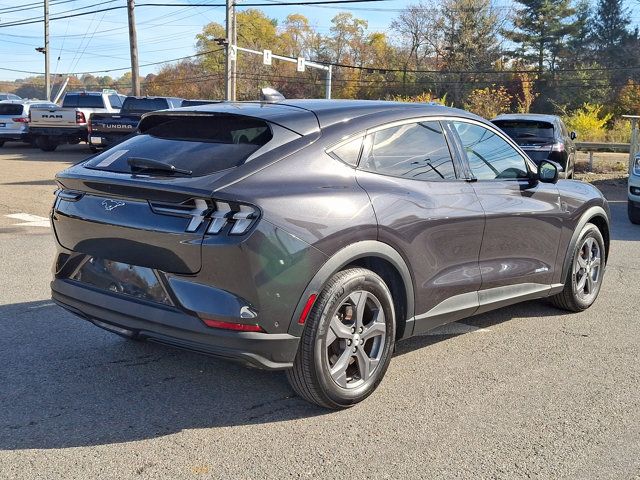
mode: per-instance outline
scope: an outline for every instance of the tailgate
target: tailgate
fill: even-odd
[[[117,133],[128,134],[134,132],[137,127],[141,117],[140,115],[101,114],[94,114],[91,118],[91,124],[92,132],[101,133]]]
[[[128,264],[157,269],[167,272],[186,274],[198,273],[201,265],[201,247],[205,226],[202,222],[192,221],[208,207],[203,200],[173,204],[136,198],[115,197],[62,190],[55,203],[52,218],[53,227],[59,243],[69,250]]]
[[[74,109],[57,108],[53,109],[37,108],[32,108],[30,111],[30,127],[76,127],[76,110]]]

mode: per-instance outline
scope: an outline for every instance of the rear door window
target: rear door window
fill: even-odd
[[[455,179],[456,175],[453,160],[443,131],[438,120],[405,124],[377,131],[369,135],[372,140],[366,143],[371,146],[363,153],[360,163],[360,168],[367,171],[393,176],[426,181]]]
[[[210,174],[237,166],[243,163],[254,153],[271,140],[272,132],[268,123],[263,120],[235,115],[201,116],[171,116],[157,115],[146,119],[139,134],[98,155],[85,164],[85,167],[115,172],[130,173],[131,169],[128,163],[129,158],[139,158],[150,159],[172,165],[180,169],[192,171],[192,176],[200,176]]]

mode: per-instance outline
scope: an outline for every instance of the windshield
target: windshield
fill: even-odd
[[[139,98],[129,97],[125,99],[123,106],[123,110],[131,112],[147,112],[165,109],[169,107],[166,99],[160,98]]]
[[[157,116],[147,119],[143,132],[92,158],[84,167],[123,173],[131,173],[131,168],[127,161],[131,158],[146,159],[162,162],[180,169],[191,171],[193,176],[200,176],[210,174],[240,165],[251,155],[272,139],[272,133],[268,124],[262,120],[234,115],[206,116]]]
[[[541,121],[519,120],[496,120],[493,123],[504,131],[508,135],[519,143],[523,141],[525,142],[530,139],[535,139],[539,140],[544,139],[553,140],[554,136],[554,128],[552,123]]]

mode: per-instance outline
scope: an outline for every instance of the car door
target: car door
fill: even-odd
[[[413,274],[415,301],[415,334],[423,332],[435,326],[473,314],[477,307],[477,291],[481,283],[478,261],[484,225],[484,213],[472,186],[458,176],[461,166],[449,145],[447,132],[439,120],[428,119],[414,120],[382,126],[367,132],[357,174],[357,181],[369,194],[378,222],[379,240],[395,247],[405,258]]]
[[[482,282],[479,295],[480,307],[478,312],[519,300],[541,296],[550,288],[560,241],[563,214],[558,187],[554,184],[542,183],[532,180],[533,165],[510,140],[496,129],[476,121],[460,119],[452,121],[453,129],[457,132],[458,140],[466,158],[470,176],[475,180],[472,184],[486,216],[485,228],[479,260]]]

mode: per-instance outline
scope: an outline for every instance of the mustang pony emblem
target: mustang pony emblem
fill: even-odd
[[[106,199],[108,200],[103,200],[101,204],[104,208],[105,210],[110,211],[114,210],[114,209],[125,205],[125,202],[112,200],[110,199]]]

